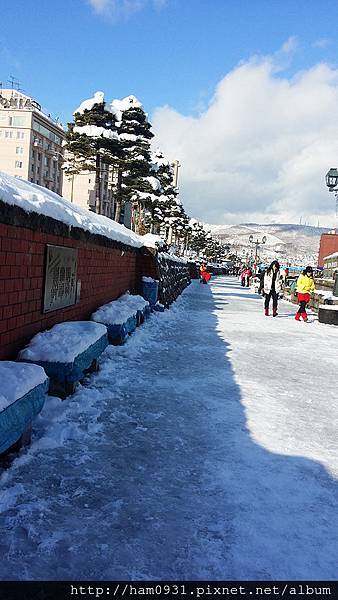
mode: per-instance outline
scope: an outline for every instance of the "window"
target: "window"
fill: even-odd
[[[21,127],[26,125],[26,117],[24,116],[10,116],[9,119],[9,125],[12,126]]]
[[[51,131],[39,123],[35,120],[33,120],[33,129],[49,139],[59,145],[61,145],[62,139]]]
[[[18,154],[22,155],[24,151],[23,147],[16,147],[16,154]]]
[[[31,167],[31,171],[34,172],[34,164],[32,164]]]
[[[24,132],[18,131],[17,132],[17,139],[24,139]]]
[[[13,138],[13,131],[5,131],[5,138]]]
[[[41,159],[41,153],[39,153],[37,154],[38,158],[38,161],[42,160]]]
[[[15,168],[22,168],[23,163],[21,162],[23,161],[15,161]]]

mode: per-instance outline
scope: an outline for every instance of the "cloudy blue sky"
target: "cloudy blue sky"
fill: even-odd
[[[98,90],[103,90],[108,100],[134,94],[142,101],[157,134],[156,144],[161,146],[170,159],[178,158],[181,162],[180,177],[181,197],[190,215],[211,223],[231,223],[244,221],[271,222],[299,222],[300,218],[312,224],[334,225],[334,200],[326,190],[323,179],[327,168],[338,165],[338,5],[336,0],[61,0],[52,3],[41,0],[1,0],[0,78],[5,86],[10,74],[16,77],[25,91],[39,100],[48,112],[66,122],[80,102]]]

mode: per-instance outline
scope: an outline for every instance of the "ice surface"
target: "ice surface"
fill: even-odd
[[[338,360],[338,327],[320,324],[311,314],[312,323],[300,324],[293,319],[298,306],[280,302],[278,318],[264,317],[262,299],[231,278],[215,277],[209,286],[194,282],[166,313],[156,313],[122,346],[108,347],[100,359],[100,370],[65,403],[50,400],[36,421],[33,444],[1,478],[0,510],[1,548],[0,579],[119,580],[337,580],[338,501],[337,388],[335,374]]]
[[[37,365],[34,365],[10,361],[0,361],[0,380],[1,384],[0,407],[0,412],[8,406],[26,394],[34,388],[44,382],[48,378],[43,368]]]
[[[75,358],[108,332],[104,325],[87,321],[67,321],[53,326],[51,329],[37,334],[32,338],[27,347],[20,351],[19,356],[21,360],[56,362],[62,362],[64,363],[73,362]]]

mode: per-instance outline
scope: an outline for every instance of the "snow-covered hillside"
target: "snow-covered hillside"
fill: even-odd
[[[214,238],[230,245],[232,251],[245,259],[247,255],[251,255],[251,250],[255,255],[255,244],[250,244],[248,236],[253,235],[254,241],[261,241],[263,236],[267,236],[265,245],[260,244],[259,251],[260,257],[264,260],[269,260],[275,258],[301,265],[305,263],[316,265],[319,249],[320,237],[322,233],[327,233],[330,229],[296,224],[263,224],[248,223],[236,225],[206,225],[206,228],[210,230]]]

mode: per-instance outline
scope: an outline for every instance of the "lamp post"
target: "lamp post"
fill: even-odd
[[[336,201],[336,216],[338,219],[338,169],[336,168],[330,168],[325,177],[327,187],[328,187],[330,192],[334,192],[335,193]]]
[[[261,244],[265,244],[267,239],[264,235],[260,241],[258,238],[255,241],[253,235],[250,235],[249,238],[249,243],[253,245],[255,245],[255,264],[257,264],[258,256],[258,249]]]

